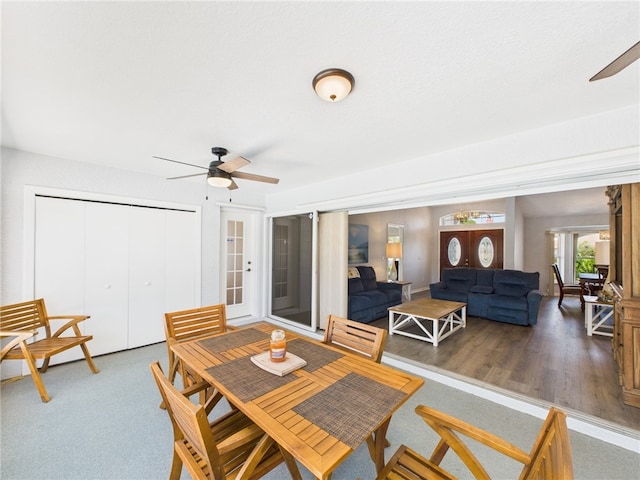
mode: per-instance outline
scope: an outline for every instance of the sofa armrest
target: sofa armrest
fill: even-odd
[[[529,325],[533,325],[537,324],[537,320],[539,307],[543,296],[541,290],[532,290],[527,294],[528,310],[528,321]]]
[[[432,290],[434,289],[439,290],[443,290],[447,288],[447,286],[445,282],[444,281],[440,281],[435,283],[430,284],[430,289]]]

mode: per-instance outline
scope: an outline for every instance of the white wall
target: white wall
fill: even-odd
[[[207,304],[219,302],[219,277],[217,267],[219,263],[219,228],[220,208],[217,203],[229,200],[226,191],[208,188],[209,200],[205,200],[205,189],[197,183],[181,181],[168,181],[163,178],[116,169],[106,168],[83,162],[77,162],[3,148],[1,152],[2,173],[1,212],[1,251],[0,260],[2,264],[0,298],[2,304],[14,303],[24,300],[23,254],[24,185],[32,185],[137,198],[182,203],[202,206],[202,303]],[[234,194],[234,205],[264,206],[264,199],[251,196],[240,191]]]

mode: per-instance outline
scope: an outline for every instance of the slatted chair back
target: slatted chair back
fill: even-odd
[[[226,315],[226,306],[221,304],[173,312],[165,313],[165,326],[169,363],[169,381],[174,384],[176,375],[180,373],[184,388],[182,393],[187,396],[199,393],[201,402],[209,413],[221,398],[220,394],[206,382],[190,372],[173,353],[171,347],[176,344],[222,333],[228,330]],[[164,402],[160,407],[165,407]]]
[[[0,337],[13,339],[1,350],[0,360],[26,360],[33,380],[43,402],[48,402],[50,399],[43,382],[40,373],[45,373],[48,368],[51,357],[76,346],[80,346],[90,369],[94,373],[98,373],[86,344],[94,336],[82,334],[78,325],[90,317],[86,315],[70,315],[48,316],[43,298],[9,305],[0,306]],[[52,334],[50,323],[51,319],[68,321]],[[42,365],[39,370],[36,365],[36,360],[42,360]]]
[[[549,413],[530,454],[531,462],[523,468],[520,479],[525,480],[569,480],[573,478],[572,451],[566,421],[566,414],[559,410],[552,408]]]
[[[324,338],[324,343],[335,346],[370,359],[377,363],[380,363],[386,342],[387,332],[386,330],[366,324],[339,317],[333,315],[329,315]]]
[[[281,450],[271,438],[239,410],[234,409],[210,423],[203,405],[195,405],[173,386],[164,375],[158,362],[153,362],[150,367],[172,423],[174,434],[174,454],[169,480],[179,480],[182,465],[185,466],[192,478],[222,480],[241,478],[246,479],[259,479],[285,460],[293,479],[301,479],[300,473],[292,457]]]
[[[43,298],[31,301],[10,305],[0,306],[0,330],[25,332],[26,331],[37,331],[43,328],[46,337],[51,337],[51,331]]]
[[[491,478],[485,468],[467,445],[464,439],[470,439],[487,446],[523,464],[523,469],[519,478],[523,480],[571,480],[573,476],[571,450],[566,423],[566,414],[558,409],[551,408],[536,440],[530,454],[501,438],[495,435],[456,418],[425,406],[418,406],[415,411],[440,437],[440,441],[434,450],[429,461],[439,466],[449,448],[455,452],[476,479],[487,480]]]
[[[205,337],[225,332],[227,327],[226,308],[224,304],[214,305],[168,313],[165,313],[165,319],[166,335],[167,339],[172,338],[178,343]]]

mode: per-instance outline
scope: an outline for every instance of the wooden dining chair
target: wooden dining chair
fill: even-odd
[[[149,366],[167,409],[173,427],[174,441],[173,457],[169,479],[176,480],[180,478],[183,464],[193,479],[229,480],[234,479],[259,479],[284,461],[293,479],[302,480],[296,463],[291,455],[279,447],[263,430],[237,409],[233,409],[210,423],[203,405],[194,404],[172,385],[165,376],[158,361]]]
[[[226,307],[223,303],[208,306],[173,312],[165,313],[165,330],[169,364],[169,373],[168,377],[171,384],[175,384],[176,375],[180,374],[183,385],[182,394],[189,397],[198,392],[200,400],[208,414],[222,397],[211,385],[189,370],[175,355],[171,349],[173,345],[226,332],[230,328],[227,324],[226,313]],[[165,406],[163,402],[161,409]]]
[[[515,460],[524,465],[519,478],[523,480],[573,480],[572,452],[566,422],[566,414],[555,408],[551,408],[529,454],[497,436],[456,418],[428,407],[419,405],[414,411],[441,437],[429,460],[405,446],[401,446],[378,476],[376,480],[413,478],[418,479],[445,478],[455,478],[440,468],[440,464],[449,449],[453,450],[476,479],[487,480],[491,478],[486,470],[461,437],[473,440]],[[407,473],[412,472],[413,476]]]
[[[387,336],[387,331],[383,329],[359,322],[339,317],[333,315],[329,315],[325,332],[323,343],[360,355],[377,363],[381,362],[382,357]],[[373,458],[373,452],[375,451],[374,436],[367,437],[367,444]],[[389,441],[385,437],[385,448],[390,446]]]
[[[560,307],[563,301],[565,295],[576,295],[580,297],[581,308],[584,312],[585,305],[584,302],[583,289],[580,284],[565,284],[563,281],[557,264],[551,264],[559,289],[559,296],[558,307]]]
[[[387,336],[387,331],[383,329],[359,322],[339,317],[333,315],[329,315],[327,325],[325,330],[324,343],[335,346],[342,349],[365,357],[380,364]]]

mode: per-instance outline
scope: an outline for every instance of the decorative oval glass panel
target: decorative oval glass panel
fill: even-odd
[[[480,263],[484,268],[488,268],[492,264],[494,257],[494,248],[492,240],[487,236],[483,236],[480,241],[478,248],[478,256]]]
[[[448,247],[448,260],[452,266],[457,266],[460,261],[461,255],[461,245],[458,239],[454,237],[450,241]]]

